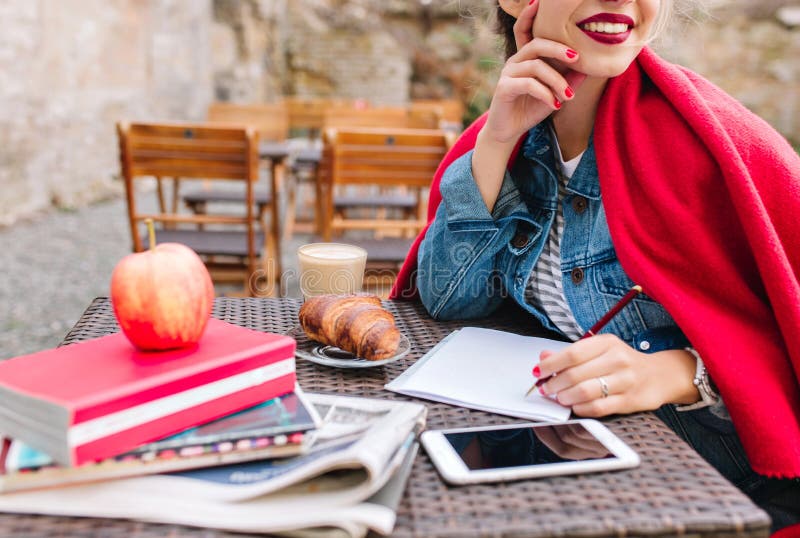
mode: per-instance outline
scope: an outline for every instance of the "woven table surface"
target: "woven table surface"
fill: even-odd
[[[651,413],[642,413],[603,421],[641,456],[641,466],[631,470],[473,486],[449,487],[440,478],[424,450],[419,452],[400,507],[393,537],[520,536],[768,536],[769,517],[727,481]],[[405,358],[385,366],[366,369],[334,369],[297,358],[297,373],[300,384],[308,392],[333,393],[404,400],[411,399],[382,389],[384,384],[395,378],[445,336],[464,322],[434,322],[419,303],[388,302],[384,304],[395,316],[399,328],[410,340],[412,350]],[[241,537],[245,535],[204,529],[113,520],[0,514],[0,536],[133,538],[168,537]],[[298,299],[249,299],[219,298],[215,304],[214,317],[257,330],[285,333],[297,325]],[[428,429],[518,422],[520,420],[428,401]],[[108,298],[96,298],[63,342],[67,344],[118,331]],[[524,334],[537,334],[535,324],[518,311],[510,310],[485,320],[469,321],[469,325],[501,329]]]

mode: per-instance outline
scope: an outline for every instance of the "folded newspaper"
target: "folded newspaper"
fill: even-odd
[[[119,518],[168,523],[252,533],[265,533],[320,537],[362,537],[370,530],[383,534],[391,534],[395,521],[396,511],[417,450],[416,435],[424,426],[427,408],[415,403],[328,395],[309,394],[308,398],[324,420],[313,447],[304,455],[278,460],[266,460],[167,474],[120,479],[92,484],[0,495],[0,512]]]

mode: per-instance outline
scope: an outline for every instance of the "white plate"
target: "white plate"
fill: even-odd
[[[342,368],[367,368],[380,366],[397,361],[406,355],[410,350],[410,343],[407,337],[401,333],[400,342],[396,354],[385,359],[372,361],[359,357],[333,346],[327,346],[309,338],[300,326],[296,326],[286,333],[297,341],[296,356],[321,365]]]

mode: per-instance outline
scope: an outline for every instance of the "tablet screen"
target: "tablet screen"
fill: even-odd
[[[523,428],[499,429],[445,434],[445,437],[470,470],[476,470],[515,467],[578,461],[615,458],[610,451],[580,423],[544,425]]]

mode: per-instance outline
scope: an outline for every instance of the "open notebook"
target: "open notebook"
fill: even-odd
[[[538,362],[539,353],[544,349],[557,350],[566,347],[568,343],[543,338],[524,336],[496,330],[472,327],[465,327],[450,334],[401,375],[384,387],[388,390],[407,395],[530,420],[559,421],[569,419],[570,409],[535,391],[525,398],[525,393],[535,381],[530,371]]]

